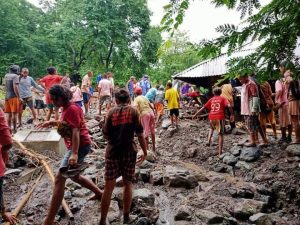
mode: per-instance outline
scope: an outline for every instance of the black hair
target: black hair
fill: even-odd
[[[170,82],[168,82],[167,85],[169,88],[172,88],[172,83]]]
[[[71,100],[73,96],[72,97],[72,92],[68,89],[64,87],[61,85],[55,85],[51,87],[49,91],[49,94],[55,98],[56,100],[60,97],[62,98],[63,102],[63,103],[67,104]]]
[[[55,74],[56,70],[55,67],[50,66],[50,67],[47,68],[47,70],[48,74],[52,75]]]
[[[222,89],[219,87],[215,87],[213,90],[213,94],[217,96],[220,96],[222,93]]]
[[[20,67],[17,65],[11,65],[9,68],[9,72],[11,73],[18,74],[20,73]]]
[[[128,91],[124,89],[117,89],[115,92],[115,98],[121,103],[128,103],[130,99]]]

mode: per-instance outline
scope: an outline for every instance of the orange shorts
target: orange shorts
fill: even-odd
[[[164,113],[164,105],[162,103],[158,102],[156,103],[155,104],[155,108],[157,112],[158,115],[163,115]]]
[[[6,100],[5,101],[5,113],[17,113],[19,110],[20,102],[18,98],[16,97]]]

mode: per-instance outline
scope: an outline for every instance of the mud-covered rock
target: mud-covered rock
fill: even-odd
[[[179,220],[190,221],[192,219],[192,215],[191,215],[193,210],[192,209],[191,207],[186,206],[182,205],[184,206],[180,206],[174,218],[175,221],[181,221]]]
[[[294,144],[292,145],[288,145],[286,149],[287,154],[292,157],[295,156],[296,156],[300,157],[300,145],[298,144]]]
[[[259,213],[252,215],[249,219],[250,222],[257,225],[272,225],[273,223],[272,219],[268,214],[262,213]]]
[[[241,152],[242,148],[243,147],[239,146],[235,145],[237,146],[232,147],[229,151],[232,155],[237,156],[239,156]]]
[[[154,171],[150,173],[150,178],[149,182],[153,185],[155,186],[159,185],[163,185],[164,184],[163,181],[163,176],[162,172],[156,171]]]
[[[265,211],[266,203],[263,202],[250,199],[246,199],[236,205],[234,209],[234,217],[238,219],[245,220],[246,220],[251,216],[257,213]]]
[[[251,162],[257,160],[261,156],[263,152],[257,147],[245,147],[247,148],[243,148],[240,155],[240,160],[246,161],[247,162]]]
[[[160,213],[159,209],[155,207],[151,207],[148,206],[144,207],[139,207],[139,214],[143,217],[149,218],[147,219],[149,220],[151,224],[155,224],[157,221],[159,217],[159,213]]]
[[[200,221],[205,223],[206,224],[213,224],[222,223],[224,219],[224,217],[213,212],[212,211],[200,209],[196,211],[196,215],[200,220]]]
[[[140,189],[137,189],[133,191],[133,202],[134,204],[138,204],[141,200],[145,205],[150,206],[154,206],[155,198],[154,194],[148,189],[144,188]]]
[[[234,156],[230,154],[231,155],[226,155],[223,159],[222,161],[224,161],[222,162],[228,165],[233,166],[237,163],[238,159]]]
[[[140,180],[141,180],[146,183],[149,182],[150,178],[150,171],[152,170],[148,169],[141,169],[140,172]]]
[[[198,186],[198,182],[197,178],[193,175],[190,174],[188,170],[185,170],[177,167],[167,166],[166,169],[163,179],[164,184],[170,187],[179,188],[183,188],[190,189],[194,188]]]

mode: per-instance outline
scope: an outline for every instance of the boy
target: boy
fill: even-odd
[[[226,98],[220,96],[222,92],[221,88],[217,87],[213,90],[214,95],[193,117],[193,119],[200,113],[205,109],[209,109],[209,118],[211,126],[211,129],[209,133],[208,140],[208,144],[206,145],[210,146],[211,142],[211,140],[214,130],[216,130],[219,134],[218,143],[219,141],[219,156],[222,154],[223,150],[223,136],[225,128],[225,108],[228,106],[231,114],[231,118],[229,119],[233,120],[233,111],[228,102]]]
[[[165,94],[165,100],[167,101],[168,105],[168,109],[170,110],[171,124],[172,127],[178,126],[179,107],[179,95],[177,90],[173,88],[172,89],[172,84],[173,83],[169,82],[167,84],[167,90]]]
[[[3,183],[3,179],[5,170],[5,166],[8,160],[8,151],[12,146],[12,140],[10,130],[7,124],[3,110],[0,107],[0,151],[0,201],[0,207],[1,215],[3,219],[11,224],[15,224],[16,220],[15,216],[11,215],[10,214],[6,212],[6,209],[4,205],[3,192],[3,187],[2,189]]]
[[[157,92],[155,98],[154,104],[156,112],[157,112],[156,125],[157,125],[161,117],[163,116],[164,112],[164,87],[159,85],[157,85]]]
[[[117,106],[113,108],[108,112],[103,129],[103,133],[108,142],[106,150],[105,182],[105,186],[101,204],[101,216],[100,225],[106,225],[106,220],[111,199],[111,196],[116,183],[116,179],[120,176],[122,177],[124,185],[123,206],[123,222],[129,224],[130,220],[129,214],[132,200],[132,181],[134,180],[135,172],[135,165],[143,162],[147,154],[144,136],[143,135],[143,128],[140,121],[139,111],[129,105],[130,99],[129,94],[124,88],[116,91],[115,95]],[[134,134],[136,134],[140,145],[144,154],[137,161],[137,147],[134,141]]]

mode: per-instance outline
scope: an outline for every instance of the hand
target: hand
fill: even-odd
[[[234,115],[231,115],[230,117],[230,121],[233,122],[234,120]]]
[[[78,160],[78,154],[72,153],[68,161],[69,165],[72,166],[76,165]]]
[[[17,217],[16,219],[15,215],[12,215],[7,212],[3,212],[2,215],[2,219],[3,217],[4,221],[6,221],[13,225],[15,225],[17,221]]]
[[[47,127],[51,126],[51,121],[47,121],[42,123],[41,123],[36,126],[37,129],[49,128]]]
[[[145,159],[147,155],[147,153],[143,153],[143,155],[138,156],[138,158],[136,162],[136,166],[137,164],[138,166],[142,164]]]
[[[20,103],[23,103],[24,102],[22,98],[19,98]]]

